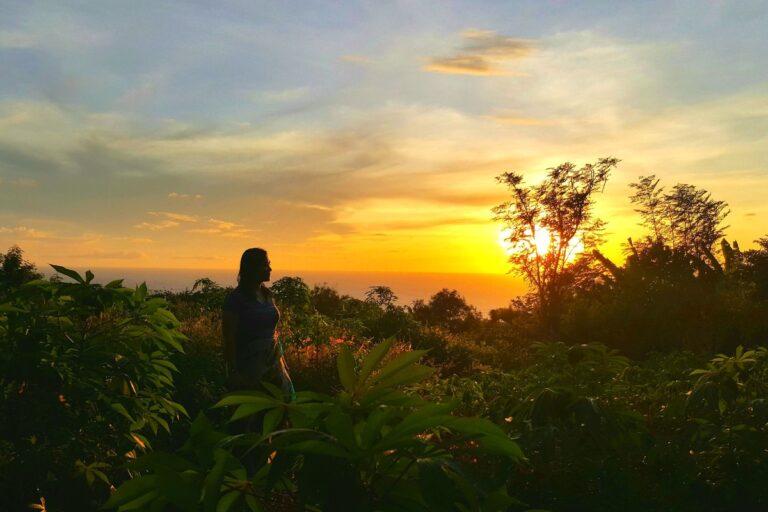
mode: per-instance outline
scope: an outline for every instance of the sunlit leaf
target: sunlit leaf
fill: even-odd
[[[358,382],[363,386],[372,372],[386,356],[394,342],[394,338],[389,338],[384,340],[374,347],[364,359],[358,378]]]
[[[356,385],[356,378],[354,370],[354,360],[351,352],[348,347],[344,346],[340,351],[337,360],[337,365],[340,381],[341,383],[348,392],[353,393]]]
[[[62,266],[51,264],[50,266],[57,272],[66,276],[81,284],[85,284],[85,280],[75,271]]]

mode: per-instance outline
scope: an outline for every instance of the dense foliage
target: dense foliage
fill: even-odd
[[[33,280],[6,291],[5,301],[0,307],[0,435],[0,473],[3,477],[1,493],[8,510],[22,510],[35,498],[41,496],[58,505],[67,504],[72,510],[92,508],[106,496],[111,479],[108,474],[138,452],[150,449],[161,431],[170,432],[170,422],[186,414],[184,407],[172,399],[174,366],[170,355],[182,351],[183,336],[178,330],[179,323],[160,298],[149,298],[144,284],[134,290],[123,288],[119,280],[103,286],[91,283],[93,276],[89,271],[85,278],[65,268],[56,267],[57,271],[73,279],[73,283]]]

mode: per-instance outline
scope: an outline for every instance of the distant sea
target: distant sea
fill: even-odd
[[[472,305],[485,314],[492,309],[507,306],[512,298],[526,292],[525,284],[517,276],[501,274],[419,273],[308,271],[276,271],[272,272],[272,282],[285,276],[299,276],[311,287],[317,284],[327,284],[341,293],[362,299],[370,286],[389,286],[398,297],[398,304],[409,305],[415,300],[422,299],[427,300],[442,288],[455,289]],[[150,290],[184,291],[191,288],[197,279],[207,277],[223,286],[233,286],[236,282],[237,270],[203,269],[100,268],[91,268],[97,283],[104,284],[115,279],[125,278],[124,285],[131,287],[145,281]],[[84,274],[85,268],[74,268]]]

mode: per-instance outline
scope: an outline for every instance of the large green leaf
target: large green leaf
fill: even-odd
[[[284,416],[285,412],[285,407],[276,407],[265,414],[263,421],[262,435],[266,435],[274,431],[278,427]]]
[[[377,391],[386,388],[393,388],[397,386],[418,382],[427,378],[433,374],[435,369],[430,367],[419,365],[415,365],[399,370],[396,374],[392,375],[385,379],[380,380],[372,390],[373,391]]]
[[[233,456],[225,450],[221,449],[217,449],[214,453],[214,466],[205,478],[203,493],[203,510],[206,512],[214,512],[219,502],[220,490],[227,468],[235,461]]]
[[[145,475],[125,482],[112,494],[102,508],[115,508],[129,503],[155,490],[157,481],[156,475]]]
[[[417,362],[427,351],[421,350],[417,350],[404,353],[398,356],[387,364],[376,378],[375,381],[379,382],[385,380],[390,377],[407,368]]]
[[[357,381],[354,370],[354,360],[351,352],[348,347],[343,346],[339,354],[337,360],[337,366],[341,384],[348,392],[353,393],[355,389]]]
[[[81,275],[75,271],[62,266],[51,264],[50,266],[57,272],[71,278],[72,279],[81,284],[85,284],[85,281]]]
[[[388,338],[374,347],[364,359],[361,370],[358,376],[358,382],[363,386],[372,372],[384,358],[391,348],[391,347],[394,342],[394,338]]]
[[[230,491],[222,496],[217,505],[214,512],[229,512],[235,504],[242,494],[238,491]]]
[[[216,408],[233,405],[250,404],[263,404],[277,405],[276,399],[258,391],[237,391],[227,395],[217,402],[212,408]]]
[[[269,409],[275,407],[274,401],[271,403],[248,403],[240,405],[236,410],[231,417],[229,421],[232,422],[236,421],[255,414],[264,410]]]

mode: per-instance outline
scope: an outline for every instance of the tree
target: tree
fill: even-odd
[[[669,193],[664,193],[664,188],[659,186],[660,180],[653,175],[639,177],[638,181],[629,185],[636,190],[630,200],[637,205],[636,211],[642,216],[642,224],[649,229],[648,241],[652,244],[666,244],[675,250],[698,260],[712,270],[722,274],[723,269],[714,254],[714,248],[717,241],[723,238],[726,226],[722,225],[726,216],[730,213],[725,202],[713,200],[709,192],[689,184],[676,184]]]
[[[429,303],[425,304],[423,300],[415,300],[412,307],[414,317],[423,324],[442,327],[453,333],[466,331],[479,324],[482,315],[460,295],[457,290],[449,290],[444,288],[431,297]]]
[[[394,307],[398,297],[389,286],[370,286],[365,295],[366,302],[372,303],[383,309],[390,309]]]
[[[527,186],[523,184],[523,176],[515,172],[506,172],[497,177],[497,181],[507,186],[513,195],[511,199],[493,208],[494,220],[501,222],[510,231],[506,239],[510,247],[509,261],[513,270],[527,281],[536,295],[538,312],[543,325],[553,335],[557,334],[560,314],[565,293],[575,277],[573,272],[577,253],[587,254],[598,245],[604,223],[593,216],[594,194],[603,190],[611,171],[618,163],[619,159],[607,157],[579,168],[568,162],[549,169],[546,177],[539,185]]]
[[[0,297],[4,294],[26,282],[32,281],[44,277],[37,270],[33,263],[24,260],[22,249],[14,244],[4,255],[0,254]]]
[[[302,310],[308,309],[311,305],[310,296],[310,289],[300,277],[292,277],[286,276],[274,282],[270,288],[278,302],[282,306]]]

